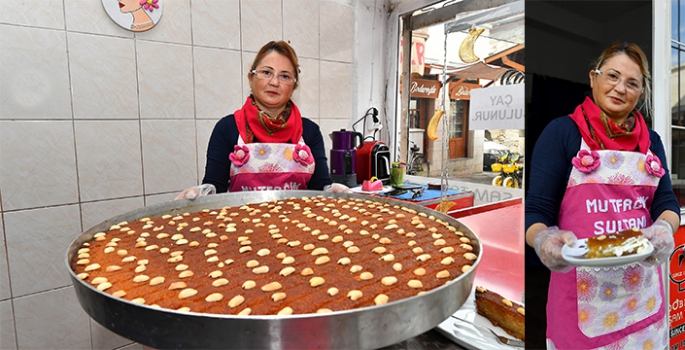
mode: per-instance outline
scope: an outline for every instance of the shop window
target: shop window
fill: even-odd
[[[464,136],[465,123],[468,119],[466,107],[466,101],[458,100],[450,100],[450,115],[448,124],[449,128],[449,138],[463,138]]]
[[[474,2],[468,6],[452,1],[443,1],[403,17],[401,21],[399,85],[397,95],[400,106],[397,120],[404,124],[398,127],[401,154],[409,159],[413,154],[411,147],[417,144],[430,165],[429,177],[441,176],[441,167],[449,167],[446,173],[481,172],[485,160],[477,150],[484,149],[484,130],[474,130],[469,127],[469,115],[470,93],[473,89],[480,89],[513,82],[509,77],[516,75],[522,79],[524,68],[523,1],[512,1],[500,6],[494,6],[487,2]],[[437,140],[429,140],[428,133],[431,118],[437,110],[445,110],[437,134]],[[518,137],[519,133],[509,133],[501,130],[497,132],[507,138],[513,135],[516,140],[506,140],[510,144],[523,144],[522,137]],[[403,36],[411,36],[410,41],[405,43]],[[411,50],[410,55],[402,55],[407,48]],[[403,96],[402,87],[408,89]]]

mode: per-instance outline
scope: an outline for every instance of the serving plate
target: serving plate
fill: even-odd
[[[501,328],[492,324],[488,319],[480,315],[476,311],[475,296],[475,287],[474,287],[463,305],[450,317],[439,324],[437,330],[457,344],[471,350],[491,349],[494,350],[506,350],[523,349],[499,343],[493,334],[485,329],[493,330],[497,335],[504,336],[508,338],[515,339]],[[469,322],[461,321],[465,320]]]
[[[587,242],[587,238],[585,239],[578,239],[573,246],[564,245],[562,249],[562,258],[568,263],[575,266],[596,267],[610,267],[638,262],[643,260],[653,253],[654,248],[651,242],[647,242],[648,246],[647,250],[645,252],[631,255],[624,255],[620,257],[610,257],[586,259],[585,255],[588,251]]]
[[[473,287],[473,279],[482,255],[482,246],[477,236],[467,227],[452,217],[415,204],[379,197],[372,197],[351,193],[334,193],[315,191],[261,191],[219,194],[200,197],[195,200],[182,200],[166,202],[132,211],[103,221],[75,238],[68,248],[65,261],[79,302],[88,315],[104,327],[126,338],[154,348],[218,349],[239,348],[281,349],[286,348],[339,348],[370,349],[388,346],[419,335],[435,327],[460,308],[467,299]],[[70,267],[70,262],[83,243],[92,240],[95,233],[108,230],[111,225],[144,217],[155,217],[167,214],[173,215],[213,208],[297,197],[310,197],[314,196],[352,199],[360,198],[401,206],[431,215],[452,225],[473,241],[473,251],[479,256],[470,270],[444,285],[421,295],[395,301],[383,305],[319,314],[244,316],[187,312],[140,305],[110,295],[79,279]]]

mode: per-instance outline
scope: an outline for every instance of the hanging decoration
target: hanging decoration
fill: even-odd
[[[437,131],[438,125],[439,122],[444,114],[444,109],[440,109],[435,111],[429,122],[429,124],[426,130],[426,133],[429,140],[434,141],[438,139]]]
[[[102,0],[103,6],[108,15],[116,24],[125,29],[130,31],[137,32],[147,31],[155,27],[161,17],[163,8],[162,4],[162,0]]]
[[[465,63],[472,63],[478,61],[480,58],[475,55],[474,51],[474,47],[476,39],[484,32],[484,28],[477,29],[473,28],[469,29],[469,33],[465,39],[462,42],[459,49],[459,56],[461,60]]]

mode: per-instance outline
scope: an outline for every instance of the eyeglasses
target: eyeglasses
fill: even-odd
[[[270,80],[276,75],[273,71],[266,69],[255,69],[251,71],[252,74],[256,74],[257,78],[264,80]],[[288,85],[292,85],[298,80],[286,72],[282,72],[277,75],[278,80],[281,84]]]
[[[643,90],[642,84],[638,80],[630,78],[626,79],[625,80],[621,78],[621,73],[617,71],[613,70],[600,71],[599,69],[595,69],[595,73],[603,76],[610,85],[615,86],[623,80],[628,91],[635,93],[641,93]]]

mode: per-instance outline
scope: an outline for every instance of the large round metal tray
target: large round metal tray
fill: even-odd
[[[66,255],[66,262],[79,302],[88,315],[104,327],[124,337],[155,348],[221,349],[236,348],[280,349],[285,348],[331,348],[368,349],[388,346],[421,334],[435,327],[461,307],[472,289],[473,279],[482,254],[482,246],[478,238],[470,229],[451,217],[415,204],[379,197],[371,197],[355,194],[343,194],[314,191],[266,191],[219,194],[201,197],[193,201],[185,200],[172,201],[142,208],[107,220],[93,227],[76,238],[71,244]],[[421,295],[392,302],[382,305],[322,314],[304,314],[288,316],[245,316],[206,314],[163,309],[135,304],[100,291],[76,277],[70,266],[70,261],[83,243],[92,239],[95,233],[108,230],[111,225],[124,221],[130,221],[143,217],[150,217],[278,199],[319,195],[330,197],[358,198],[369,199],[399,205],[432,215],[455,226],[474,242],[473,247],[478,257],[470,270],[447,284]]]

